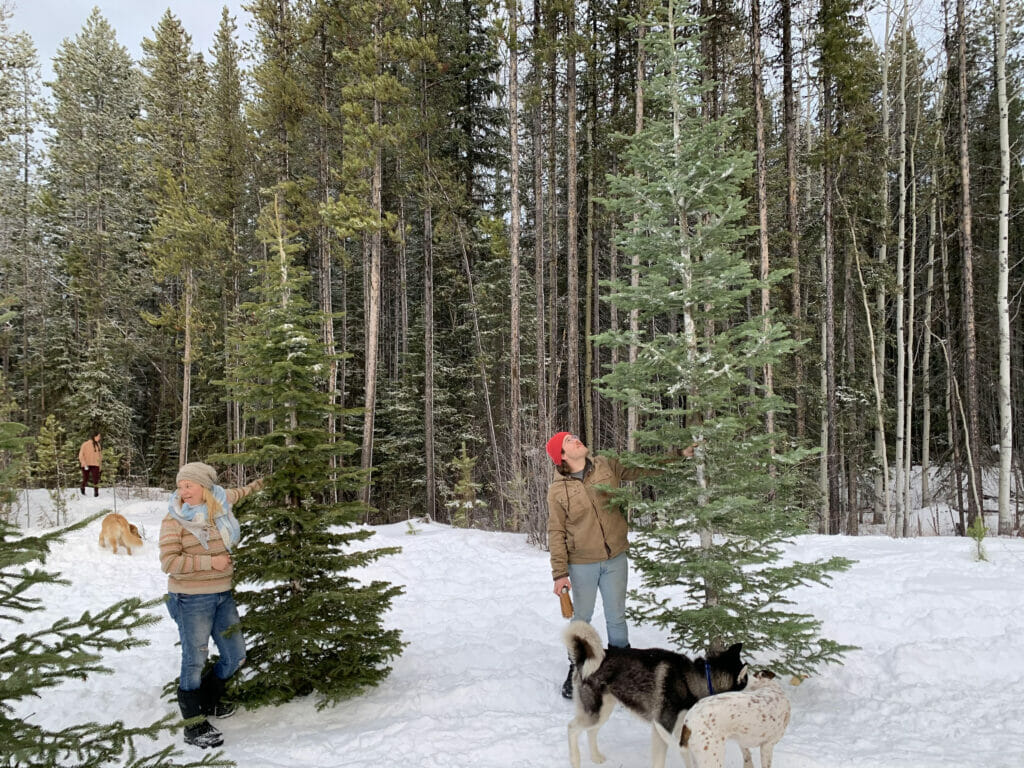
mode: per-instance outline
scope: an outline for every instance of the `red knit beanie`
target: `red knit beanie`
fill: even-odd
[[[571,433],[563,431],[557,433],[550,438],[546,445],[546,451],[556,466],[561,465],[562,461],[562,447],[565,439]]]

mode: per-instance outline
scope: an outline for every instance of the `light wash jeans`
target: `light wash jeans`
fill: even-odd
[[[598,591],[600,591],[607,630],[608,646],[625,647],[629,645],[627,624],[625,618],[625,603],[628,575],[628,555],[624,552],[612,559],[590,564],[568,565],[574,605],[574,620],[581,620],[590,623],[594,610]]]
[[[231,591],[210,594],[200,594],[168,593],[165,598],[168,610],[178,627],[182,650],[182,655],[179,687],[186,691],[200,689],[202,671],[208,656],[209,639],[212,635],[219,652],[219,657],[214,667],[215,674],[222,680],[227,680],[235,673],[245,659],[244,638],[239,626],[240,619]]]

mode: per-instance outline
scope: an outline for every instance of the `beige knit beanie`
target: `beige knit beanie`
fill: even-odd
[[[176,483],[187,480],[200,485],[208,489],[212,488],[217,482],[217,471],[211,466],[201,462],[192,462],[184,465],[179,469],[176,479]]]

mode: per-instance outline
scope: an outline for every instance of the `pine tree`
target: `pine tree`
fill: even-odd
[[[607,396],[638,407],[644,417],[635,436],[638,452],[622,456],[626,463],[651,469],[655,499],[644,499],[635,488],[622,490],[620,500],[639,509],[645,525],[631,551],[642,581],[631,616],[666,629],[678,645],[715,650],[741,640],[748,652],[769,652],[780,668],[803,672],[824,661],[837,661],[844,647],[817,636],[818,622],[811,616],[785,612],[788,590],[801,583],[827,580],[829,572],[847,566],[843,559],[779,565],[784,538],[806,529],[806,515],[799,505],[800,460],[808,455],[765,431],[765,413],[783,413],[788,406],[777,396],[770,396],[753,374],[765,365],[777,363],[795,348],[784,328],[770,317],[748,316],[745,306],[761,289],[737,245],[743,233],[741,184],[750,176],[751,157],[729,139],[737,117],[729,113],[708,123],[700,114],[701,93],[698,22],[671,3],[644,26],[653,70],[647,85],[644,128],[628,140],[624,172],[610,179],[608,206],[629,223],[616,238],[624,258],[638,262],[639,288],[625,281],[612,284],[609,300],[623,312],[639,311],[639,334],[612,331],[599,337],[605,345],[638,345],[637,362],[616,364],[600,381]],[[660,590],[682,584],[686,599],[676,603]],[[687,459],[675,448],[696,443],[694,458]]]
[[[177,766],[226,766],[234,764],[216,755],[205,755],[201,761],[177,761],[181,753],[171,745],[150,754],[142,754],[141,743],[177,726],[177,716],[170,715],[146,727],[127,727],[121,720],[108,723],[93,721],[52,729],[20,716],[20,703],[33,698],[45,701],[45,691],[71,679],[87,679],[91,675],[112,673],[112,669],[103,663],[103,655],[112,651],[124,651],[148,644],[136,632],[160,620],[150,609],[160,602],[130,598],[95,612],[87,611],[77,618],[62,618],[48,626],[27,628],[12,637],[8,632],[0,641],[0,741],[3,745],[0,764],[6,767],[75,765],[84,768],[100,768],[115,764],[136,768],[153,768]],[[72,526],[40,536],[25,537],[5,521],[0,521],[0,616],[21,625],[29,614],[44,608],[41,598],[29,595],[34,588],[70,583],[43,568],[50,549],[69,533],[81,529],[97,518],[92,516]]]
[[[294,697],[317,693],[322,707],[376,684],[390,672],[387,662],[401,652],[400,631],[382,627],[382,615],[402,589],[381,581],[363,582],[345,572],[399,551],[395,548],[370,548],[359,545],[374,534],[370,529],[353,527],[367,512],[361,503],[351,500],[363,481],[363,474],[345,463],[357,447],[337,434],[332,442],[326,428],[330,405],[322,384],[330,366],[319,333],[319,319],[304,297],[310,274],[295,259],[294,229],[290,229],[279,189],[261,218],[261,231],[267,241],[269,258],[257,264],[258,300],[242,306],[247,322],[239,342],[241,374],[231,385],[231,396],[245,405],[264,433],[244,439],[244,452],[227,457],[249,466],[270,467],[263,492],[242,519],[243,539],[237,553],[238,583],[257,587],[236,589],[237,600],[245,607],[243,626],[248,644],[247,663],[237,687],[237,699],[250,705],[287,702]],[[342,459],[333,469],[331,457]],[[333,503],[336,492],[342,501]]]

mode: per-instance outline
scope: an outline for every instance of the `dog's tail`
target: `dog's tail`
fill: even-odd
[[[605,653],[601,639],[596,631],[589,623],[582,621],[572,621],[563,632],[563,641],[567,648],[570,659],[583,679],[587,677],[597,670],[604,658]]]

